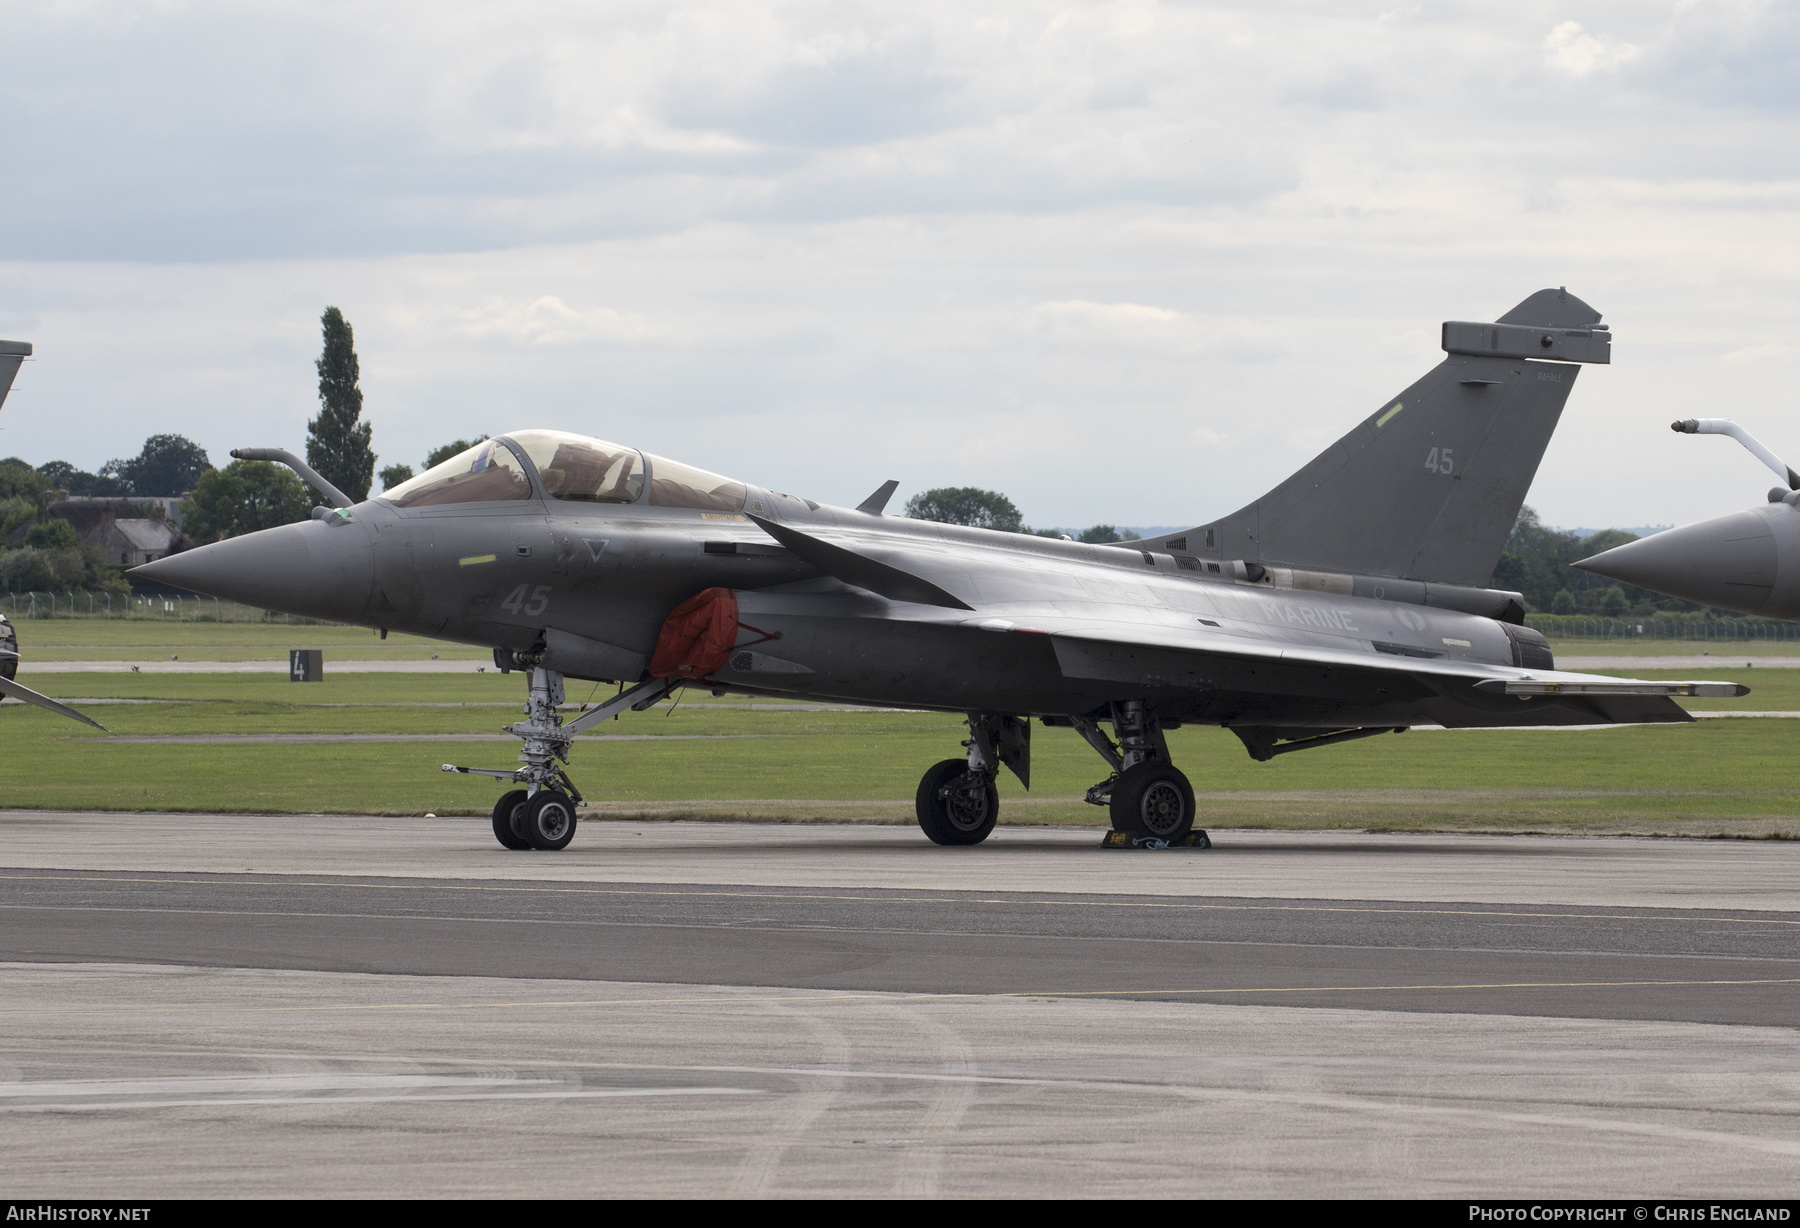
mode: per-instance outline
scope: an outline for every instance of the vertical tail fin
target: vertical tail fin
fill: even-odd
[[[1168,539],[1167,549],[1206,557],[1476,586],[1488,583],[1580,368],[1574,363],[1610,361],[1610,335],[1593,309],[1564,290],[1543,290],[1531,296],[1495,323],[1448,322],[1443,325],[1445,359],[1278,487],[1231,515]]]
[[[0,408],[3,408],[7,396],[10,390],[15,376],[24,358],[32,355],[33,349],[31,343],[0,340]]]

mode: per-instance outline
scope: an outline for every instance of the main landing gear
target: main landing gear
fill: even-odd
[[[1108,807],[1114,829],[1128,835],[1167,841],[1180,840],[1192,831],[1196,809],[1193,788],[1184,774],[1172,765],[1160,722],[1139,700],[1111,704],[1111,722],[1118,741],[1114,743],[1091,716],[1071,718],[1076,731],[1112,766],[1114,775],[1087,790],[1086,802]]]
[[[528,695],[524,710],[525,719],[504,728],[523,740],[519,769],[482,769],[443,764],[445,772],[482,775],[525,785],[504,794],[493,808],[493,831],[500,844],[510,850],[558,851],[570,844],[577,826],[576,809],[584,800],[561,765],[567,765],[570,745],[580,730],[628,709],[641,711],[661,700],[679,684],[679,680],[653,679],[623,691],[613,699],[565,723],[557,710],[564,698],[563,675],[543,667],[535,654],[511,654],[510,666],[525,671],[528,681]]]
[[[1011,770],[1029,788],[1030,725],[1026,720],[1009,715],[972,712],[965,717],[971,735],[964,743],[968,758],[943,760],[925,772],[916,795],[916,817],[927,838],[940,845],[974,845],[988,837],[997,822],[999,803],[996,781],[1002,765]]]
[[[1172,842],[1184,839],[1193,829],[1196,812],[1194,792],[1186,776],[1172,764],[1160,722],[1141,700],[1111,704],[1110,719],[1116,743],[1091,715],[1066,719],[1113,768],[1113,776],[1089,789],[1085,801],[1109,808],[1113,828],[1130,836]],[[1021,718],[993,713],[968,713],[967,758],[940,761],[923,775],[916,797],[917,821],[928,838],[940,845],[973,845],[985,839],[996,825],[999,805],[995,784],[1001,766],[1011,769],[1029,788],[1029,724]]]

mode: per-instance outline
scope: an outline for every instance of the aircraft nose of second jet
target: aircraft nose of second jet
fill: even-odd
[[[1760,613],[1777,587],[1779,552],[1775,534],[1766,515],[1745,511],[1663,532],[1606,551],[1572,565],[1621,582],[1708,605]]]
[[[132,574],[211,596],[295,614],[338,621],[359,621],[371,598],[373,583],[373,552],[365,526],[355,521],[332,525],[319,521],[308,521],[255,532],[175,554],[134,569]]]

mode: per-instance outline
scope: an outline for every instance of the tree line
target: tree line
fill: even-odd
[[[1652,616],[1656,614],[1699,611],[1707,607],[1613,581],[1572,567],[1571,563],[1638,539],[1635,534],[1612,528],[1585,536],[1544,526],[1534,508],[1523,506],[1489,584],[1496,589],[1521,592],[1531,613],[1600,615],[1605,617]]]
[[[122,567],[111,566],[66,518],[45,514],[54,491],[66,491],[71,497],[115,500],[114,516],[151,518],[153,509],[139,500],[183,496],[179,545],[198,545],[307,519],[312,505],[324,499],[286,467],[268,462],[239,460],[217,469],[202,446],[179,434],[150,435],[136,457],[112,459],[94,473],[60,459],[35,466],[19,457],[0,459],[0,590],[17,592],[77,588],[93,591],[127,591]],[[335,305],[321,314],[322,350],[316,363],[320,412],[308,422],[307,463],[327,481],[356,500],[368,497],[377,464],[370,424],[361,420],[363,402],[353,329]],[[481,441],[455,440],[429,452],[421,467],[427,469]],[[381,470],[385,490],[413,477],[414,469],[401,463]]]
[[[1022,514],[1013,502],[1002,493],[973,487],[945,487],[925,491],[910,497],[903,511],[908,518],[1055,538],[1066,536],[1059,529],[1034,529],[1024,523]],[[1129,529],[1121,530],[1111,524],[1097,524],[1072,536],[1073,540],[1100,544],[1139,539],[1139,535]]]

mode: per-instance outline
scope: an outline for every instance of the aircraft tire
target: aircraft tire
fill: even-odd
[[[560,791],[547,789],[538,791],[524,806],[521,821],[524,836],[532,848],[542,851],[557,851],[566,847],[572,839],[576,829],[576,817],[574,803]]]
[[[1196,806],[1192,787],[1185,775],[1170,764],[1146,761],[1126,770],[1113,784],[1110,800],[1110,812],[1114,829],[1135,836],[1172,840],[1186,836],[1193,828]]]
[[[947,759],[936,764],[923,775],[916,797],[916,811],[919,824],[925,835],[936,844],[949,846],[978,844],[989,835],[997,822],[999,803],[997,789],[991,780],[980,791],[957,794],[948,799],[937,796],[944,785],[968,772],[968,765],[965,759]]]
[[[520,810],[528,799],[528,792],[521,789],[508,792],[499,799],[493,810],[493,828],[496,838],[505,848],[516,851],[528,849],[532,846],[523,836]]]

